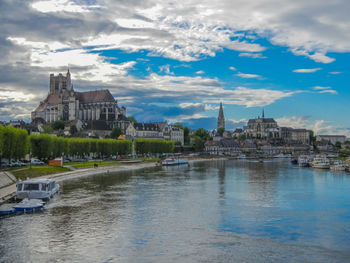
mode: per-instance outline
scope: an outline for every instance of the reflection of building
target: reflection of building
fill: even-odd
[[[146,123],[133,123],[131,122],[126,130],[126,136],[131,139],[152,139],[169,140],[179,142],[183,145],[184,143],[184,133],[182,129],[170,125],[166,122]]]
[[[125,107],[119,108],[117,102],[108,90],[102,90],[83,92],[77,92],[73,90],[69,69],[65,77],[60,73],[58,76],[50,75],[50,91],[46,99],[40,103],[38,107],[31,113],[32,121],[36,121],[41,119],[41,122],[51,123],[57,120],[72,121],[72,120],[93,121],[97,120],[110,121],[115,121],[124,116],[126,111]]]
[[[280,138],[279,137],[279,132],[277,123],[274,119],[270,118],[265,118],[264,115],[264,110],[262,113],[262,118],[259,117],[255,119],[250,119],[248,122],[247,126],[245,127],[245,131],[247,138],[266,139]]]
[[[225,120],[223,110],[222,103],[220,103],[220,107],[219,112],[217,123],[217,131],[220,128],[224,128],[225,130]]]

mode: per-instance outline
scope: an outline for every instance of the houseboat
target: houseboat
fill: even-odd
[[[175,165],[188,164],[188,159],[186,158],[167,158],[163,160],[162,163],[163,166]]]
[[[48,200],[54,196],[59,190],[59,184],[57,184],[55,180],[51,179],[31,179],[33,180],[19,181],[17,184],[17,190],[16,195],[17,199],[22,199],[26,198],[31,199],[37,199]]]
[[[319,155],[315,156],[315,157],[312,162],[312,167],[314,168],[325,169],[329,169],[330,167],[330,163],[327,157],[322,155]]]
[[[346,166],[343,161],[339,160],[334,160],[332,165],[330,165],[330,169],[333,171],[344,171],[346,170]]]

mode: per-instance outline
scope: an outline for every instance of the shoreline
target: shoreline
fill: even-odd
[[[162,167],[158,162],[149,162],[147,163],[134,163],[114,165],[97,167],[98,168],[91,167],[78,169],[71,171],[66,172],[47,175],[36,177],[37,179],[42,178],[46,178],[55,179],[56,182],[62,182],[67,180],[71,180],[79,178],[97,175],[112,173],[116,173],[128,171],[132,171],[156,167]],[[7,202],[9,200],[15,195],[16,189],[16,183],[10,185],[0,189],[0,205]],[[198,162],[220,160],[226,160],[229,158],[209,158],[211,159],[205,158],[193,158],[189,159],[189,164]]]

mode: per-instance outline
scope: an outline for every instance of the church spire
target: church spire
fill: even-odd
[[[264,118],[264,109],[263,107],[262,114],[262,118]]]
[[[217,123],[217,129],[222,128],[226,129],[225,128],[225,120],[223,110],[222,104],[220,101],[220,106],[218,118]]]

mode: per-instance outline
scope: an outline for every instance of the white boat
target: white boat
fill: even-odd
[[[298,157],[298,165],[301,167],[309,167],[309,163],[310,161],[308,156],[306,155],[302,155]]]
[[[281,153],[279,154],[274,156],[274,158],[291,158],[292,157],[291,154],[285,154]]]
[[[346,167],[344,163],[342,162],[344,161],[338,160],[334,160],[332,165],[330,165],[330,169],[333,171],[345,171],[346,169]]]
[[[237,159],[246,159],[246,155],[244,154],[239,154],[237,157]]]
[[[315,157],[312,162],[312,167],[314,168],[325,169],[329,169],[330,167],[330,163],[326,156],[322,155],[319,155],[315,156]]]
[[[21,202],[14,206],[13,205],[13,210],[14,208],[15,212],[23,212],[39,210],[43,208],[45,204],[46,203],[39,199],[30,199],[26,198],[21,201]]]
[[[186,158],[166,158],[166,159],[162,161],[162,165],[164,166],[173,165],[188,164],[188,159]]]
[[[33,180],[19,181],[17,184],[17,190],[16,195],[17,199],[22,199],[26,198],[31,199],[40,199],[47,200],[54,196],[59,190],[59,184],[56,183],[55,180],[51,179],[31,179]]]

